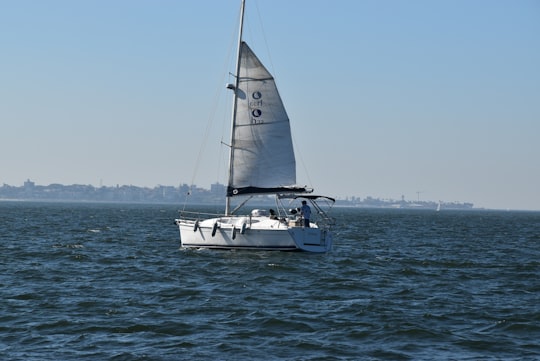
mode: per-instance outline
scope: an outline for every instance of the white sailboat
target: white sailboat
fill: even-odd
[[[331,226],[333,221],[322,207],[323,203],[330,208],[334,202],[333,198],[313,195],[312,189],[296,185],[296,165],[289,120],[273,77],[242,38],[245,0],[241,0],[240,23],[235,83],[226,86],[234,92],[227,193],[225,199],[225,213],[220,215],[183,211],[175,222],[179,228],[182,247],[229,249],[246,249],[292,251],[327,252],[332,246]],[[241,216],[240,212],[255,195],[275,195],[276,209],[271,211],[256,209]],[[311,205],[310,226],[306,226],[299,208],[302,199]],[[243,201],[232,210],[232,203],[238,199]]]

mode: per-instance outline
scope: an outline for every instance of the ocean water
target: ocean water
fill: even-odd
[[[173,223],[178,207],[169,205],[99,204],[0,202],[0,360],[401,360],[540,360],[540,212],[432,211],[334,209],[333,214],[338,220],[333,252],[325,254],[238,251],[180,250],[178,230]]]

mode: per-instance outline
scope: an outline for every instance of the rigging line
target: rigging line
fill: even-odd
[[[260,12],[258,1],[254,1],[257,12],[257,14],[259,21],[261,32],[264,42],[268,56],[268,59],[270,64],[271,72],[274,76],[274,78],[277,78],[277,74],[276,74],[271,55],[265,30],[264,26]]]
[[[268,41],[264,27],[264,23],[263,23],[258,1],[254,1],[254,2],[258,17],[262,36],[266,49],[273,79],[275,80],[278,76],[273,63]],[[309,183],[309,187],[312,187],[312,182],[306,166],[301,153],[296,145],[296,142],[294,138],[294,132],[291,132],[291,135],[293,143],[293,147],[295,154],[299,155],[301,165],[304,172],[307,178]]]
[[[313,189],[311,178],[307,169],[306,165],[302,156],[302,154],[297,146],[297,144],[294,136],[294,132],[291,132],[291,135],[293,143],[293,148],[296,156],[297,154],[299,159],[300,157],[300,162],[303,170],[308,180],[308,186]],[[298,179],[296,182],[298,183]]]
[[[203,139],[200,146],[196,159],[195,166],[192,176],[190,184],[190,192],[193,185],[198,172],[204,150],[205,150],[209,135],[217,109],[219,102],[220,94],[220,90],[216,90],[216,94],[214,96],[214,101],[212,105],[210,113],[207,120],[207,124],[204,132]],[[224,78],[222,77],[222,83]]]
[[[232,126],[231,119],[233,108],[233,102],[235,90],[233,90],[233,96],[226,101],[224,111],[222,115],[222,121],[221,138],[219,150],[217,179],[221,171],[221,166],[225,165],[226,172],[225,179],[225,183],[227,184],[228,171],[230,164],[229,154],[232,141],[231,136],[232,129],[227,128]],[[234,69],[233,73],[230,71],[226,72],[230,82],[236,84],[236,78],[239,74],[235,74],[237,70],[236,67],[236,60],[239,32],[238,25],[240,22],[240,18],[242,15],[242,9],[239,10],[236,19],[230,35],[229,46],[229,51],[227,57],[229,69]],[[226,136],[226,142],[224,139]]]
[[[210,113],[208,117],[203,139],[199,148],[193,173],[191,179],[189,187],[189,191],[186,195],[184,202],[184,208],[186,205],[188,196],[191,195],[195,181],[195,179],[197,176],[202,157],[208,141],[210,131],[212,128],[213,121],[216,116],[218,106],[220,102],[221,96],[220,96],[223,90],[221,85],[224,83],[224,80],[228,73],[227,70],[229,67],[229,63],[232,56],[234,45],[235,34],[236,30],[235,29],[232,33],[231,39],[229,43],[230,44],[228,48],[229,50],[225,59],[223,67],[222,76],[219,81],[220,86],[216,86],[216,91],[214,97],[214,101],[212,105]]]
[[[219,176],[222,170],[222,165],[226,163],[228,168],[228,161],[227,156],[230,139],[228,139],[226,143],[224,140],[224,136],[231,133],[227,132],[227,128],[230,124],[230,116],[232,112],[232,104],[228,99],[225,103],[224,111],[222,115],[221,139],[220,144],[218,158],[218,165],[216,168],[216,179],[219,180]],[[234,65],[231,64],[233,58],[232,54],[234,53],[235,48],[237,39],[236,36],[237,29],[236,28],[231,32],[230,39],[228,48],[229,50],[226,59],[227,64],[223,74],[226,76],[235,78],[237,75],[227,71],[227,67],[228,68]],[[237,23],[239,22],[239,14],[238,16]],[[225,148],[228,150],[224,152]],[[226,91],[223,88],[222,91]],[[225,159],[223,162],[223,157]]]

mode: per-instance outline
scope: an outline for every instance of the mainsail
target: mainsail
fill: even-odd
[[[233,117],[233,125],[231,145],[231,166],[227,196],[257,193],[276,193],[292,189],[296,182],[296,168],[289,119],[272,76],[245,42],[241,42],[239,72],[235,89],[236,113]]]

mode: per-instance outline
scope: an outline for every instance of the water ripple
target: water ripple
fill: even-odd
[[[3,301],[0,305],[0,354],[8,360],[178,360],[182,359],[347,360],[477,360],[540,360],[540,224],[540,214],[531,212],[446,212],[432,213],[420,211],[336,209],[340,229],[332,252],[323,255],[271,252],[232,252],[179,249],[178,231],[170,222],[176,215],[175,207],[158,205],[66,204],[0,202],[3,253],[0,259],[0,286]]]

